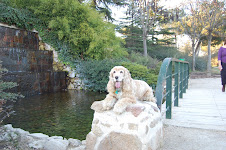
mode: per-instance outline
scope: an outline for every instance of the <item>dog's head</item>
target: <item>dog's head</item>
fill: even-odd
[[[118,89],[122,87],[122,84],[127,82],[129,78],[130,80],[131,78],[131,76],[129,72],[125,67],[121,66],[115,66],[110,72],[110,77],[109,75],[110,80],[112,80],[116,89]]]

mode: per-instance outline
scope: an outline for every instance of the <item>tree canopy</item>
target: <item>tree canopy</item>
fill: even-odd
[[[61,57],[64,61],[68,62],[72,61],[76,59],[94,59],[99,60],[107,58],[127,56],[127,53],[123,46],[124,41],[120,38],[115,35],[115,25],[112,24],[104,20],[104,16],[90,6],[90,4],[82,3],[78,1],[74,0],[36,0],[31,2],[26,0],[10,0],[12,6],[29,10],[34,17],[40,21],[36,22],[32,21],[29,23],[32,24],[35,29],[38,30],[39,34],[44,41],[52,46],[59,52]],[[4,11],[4,8],[1,10]]]
[[[187,10],[187,14],[181,19],[182,31],[190,37],[192,42],[193,60],[193,70],[195,70],[195,56],[197,52],[197,48],[201,45],[202,40],[204,44],[208,45],[208,57],[207,70],[210,76],[211,68],[211,56],[212,54],[211,49],[212,39],[214,38],[216,44],[217,38],[220,42],[225,36],[225,31],[226,33],[225,26],[225,11],[224,2],[216,0],[209,1],[205,0],[195,0],[197,1],[187,3],[184,8],[184,9],[188,8]]]
[[[168,57],[181,57],[175,45],[177,35],[182,33],[189,34],[193,41],[193,55],[197,53],[197,48],[201,44],[208,44],[206,39],[210,39],[208,35],[214,40],[213,44],[218,43],[225,35],[225,4],[223,1],[213,0],[209,1],[203,0],[196,0],[193,8],[188,13],[184,8],[166,9],[159,5],[159,0],[124,0],[87,0],[89,1],[80,0],[0,0],[0,21],[5,23],[14,24],[19,27],[30,29],[35,28],[39,33],[43,41],[54,47],[59,53],[60,59],[67,63],[71,63],[78,59],[87,60],[91,59],[100,60],[111,58],[119,58],[124,56],[128,56],[127,51],[130,53],[134,51],[143,53],[161,59]],[[100,13],[103,9],[109,9],[111,5],[123,5],[128,9],[126,13],[127,17],[118,28],[123,35],[123,38],[115,36],[116,25],[111,24],[106,18],[106,14]],[[181,20],[183,29],[178,32],[175,25],[175,21]],[[212,26],[214,30],[210,30]],[[184,16],[185,20],[182,19]],[[215,22],[210,23],[215,20]]]

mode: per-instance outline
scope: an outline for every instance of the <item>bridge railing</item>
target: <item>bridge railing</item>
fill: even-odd
[[[166,117],[167,119],[171,119],[172,113],[172,105],[174,102],[174,106],[179,106],[179,98],[183,98],[183,93],[185,93],[187,88],[188,88],[189,70],[189,62],[185,61],[183,61],[173,58],[165,58],[161,66],[158,78],[155,95],[156,95],[157,100],[157,104],[160,110],[162,111],[162,105],[165,101],[166,103]],[[173,98],[172,100],[172,95],[174,95]],[[174,90],[174,94],[172,94],[173,92]]]

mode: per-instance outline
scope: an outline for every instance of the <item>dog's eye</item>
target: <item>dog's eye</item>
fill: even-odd
[[[115,71],[112,73],[116,73],[116,71]]]
[[[120,71],[120,73],[123,73],[123,71]]]

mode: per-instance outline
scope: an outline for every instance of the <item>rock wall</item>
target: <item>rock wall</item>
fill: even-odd
[[[52,47],[46,43],[40,42],[40,48],[41,50],[52,51],[53,53],[53,70],[57,72],[64,71],[66,71],[68,73],[67,84],[68,82],[68,87],[67,87],[69,90],[74,89],[78,90],[85,89],[86,89],[82,79],[80,77],[78,72],[70,67],[70,66],[63,63],[58,59],[58,55],[57,51],[55,51],[53,47]]]
[[[139,102],[139,103],[129,106],[123,114],[119,115],[115,114],[112,110],[103,112],[95,112],[94,115],[91,132],[87,135],[86,140],[86,150],[155,150],[161,147],[162,142],[163,138],[163,126],[162,121],[161,114],[156,104],[149,102]]]
[[[67,87],[69,90],[74,89],[78,90],[85,89],[86,89],[84,84],[81,78],[80,77],[78,72],[70,67],[70,66],[64,64],[60,61],[59,61],[58,57],[58,53],[54,50],[53,51],[53,69],[56,71],[64,71],[68,72],[68,87]],[[47,47],[49,47],[48,45]],[[52,47],[51,49],[53,49]]]
[[[66,80],[67,72],[54,72],[53,67],[53,51],[39,51],[39,40],[38,33],[24,30],[0,24],[0,61],[2,61],[2,67],[7,69],[8,73],[3,76],[3,80],[9,82],[16,82],[19,86],[15,87],[12,91],[15,92],[19,92],[25,96],[29,96],[43,93],[48,92],[53,92],[62,90],[67,88],[67,84]]]

